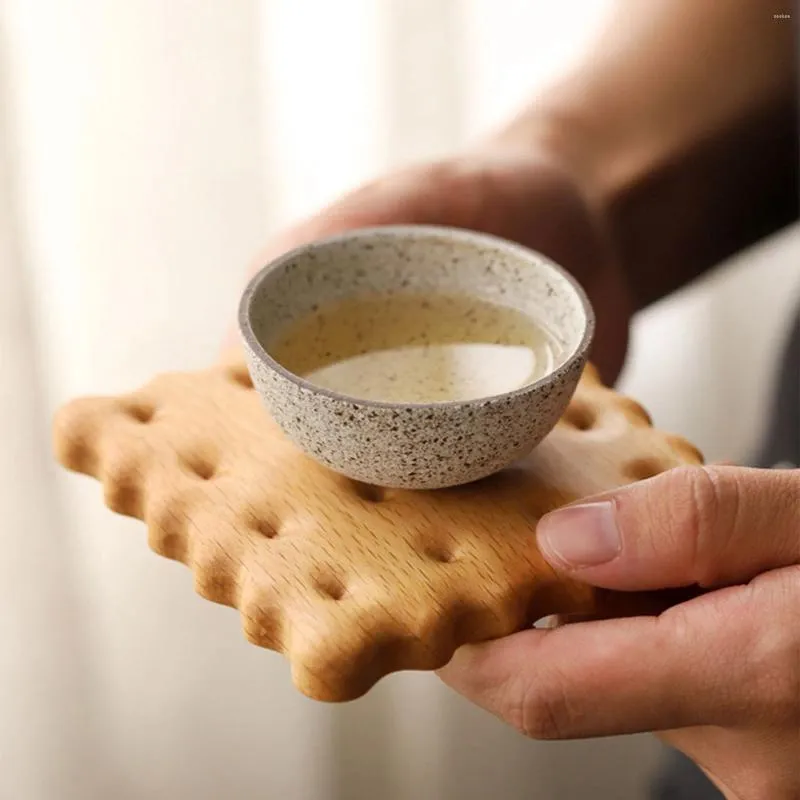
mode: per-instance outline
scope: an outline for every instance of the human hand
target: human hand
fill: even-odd
[[[715,466],[680,468],[545,515],[535,532],[542,553],[559,572],[596,586],[620,591],[695,586],[710,590],[655,617],[579,622],[548,630],[528,630],[497,641],[461,648],[440,675],[451,687],[535,739],[569,739],[653,731],[694,760],[729,798],[783,800],[800,798],[800,472]]]
[[[569,270],[581,282],[596,310],[597,322],[592,359],[608,384],[615,380],[621,368],[626,350],[631,307],[627,289],[614,262],[600,223],[585,198],[584,188],[546,147],[518,147],[497,141],[448,160],[407,168],[384,176],[344,196],[327,208],[276,236],[258,256],[255,269],[290,249],[313,240],[355,228],[394,224],[431,224],[470,229],[494,234],[540,251]]]

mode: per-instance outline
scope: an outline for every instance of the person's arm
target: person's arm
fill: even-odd
[[[546,91],[510,124],[446,159],[392,171],[351,192],[272,238],[256,260],[258,267],[288,248],[357,226],[420,223],[446,225],[490,232],[540,251],[572,272],[585,288],[598,316],[592,359],[608,384],[617,378],[625,356],[630,314],[682,285],[728,256],[795,218],[798,212],[798,168],[793,21],[774,19],[773,0],[619,0],[616,17],[577,69]]]
[[[689,588],[698,595],[656,616],[644,614],[626,618],[575,622],[547,630],[525,630],[508,637],[460,648],[439,674],[451,687],[535,739],[571,739],[653,732],[696,762],[730,800],[794,800],[800,796],[800,628],[797,623],[800,604],[800,471],[708,466],[675,469],[553,511],[538,522],[536,534],[541,555],[561,574],[597,587],[619,591]]]
[[[546,143],[575,171],[605,221],[638,308],[674,290],[727,257],[798,217],[798,94],[795,71],[798,65],[796,21],[778,16],[791,13],[786,4],[772,0],[727,0],[723,3],[688,0],[622,0],[604,33],[579,68],[550,88],[498,136],[509,146]]]

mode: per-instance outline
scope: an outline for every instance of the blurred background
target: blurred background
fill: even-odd
[[[0,585],[0,797],[18,800],[275,798],[423,800],[430,798],[640,798],[662,750],[649,736],[574,743],[532,743],[460,700],[429,675],[393,675],[361,701],[337,708],[315,703],[293,691],[284,659],[244,643],[236,613],[195,597],[187,569],[149,553],[142,525],[105,510],[97,483],[64,473],[52,461],[48,428],[55,407],[77,394],[128,391],[162,370],[201,368],[213,359],[233,318],[246,266],[272,231],[390,166],[451,151],[509,114],[574,60],[608,12],[608,0],[503,0],[136,0],[0,0],[0,522],[3,538]],[[711,458],[748,459],[762,429],[780,339],[797,290],[800,231],[795,227],[739,256],[727,270],[640,315],[622,387],[650,407],[658,425],[692,438]]]

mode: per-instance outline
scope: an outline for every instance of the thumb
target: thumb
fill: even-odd
[[[626,590],[644,590],[696,585],[708,587],[747,582],[761,572],[800,563],[800,471],[711,466],[676,468],[665,473],[557,510],[542,517],[537,527],[537,541],[542,554],[556,569],[572,577],[603,588]]]

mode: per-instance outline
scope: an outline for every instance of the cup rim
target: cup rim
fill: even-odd
[[[249,281],[240,298],[238,320],[240,334],[245,343],[261,362],[282,377],[309,392],[362,407],[390,409],[434,409],[491,405],[532,393],[537,389],[552,383],[584,357],[593,340],[596,322],[594,310],[583,288],[571,273],[538,251],[495,235],[466,229],[437,225],[404,224],[362,227],[317,239],[291,249],[264,265]],[[254,299],[261,284],[272,271],[308,251],[339,242],[366,239],[377,236],[399,238],[422,234],[444,236],[456,241],[496,248],[527,262],[535,261],[556,273],[565,280],[577,297],[584,313],[585,321],[580,339],[565,362],[535,381],[505,392],[461,400],[438,401],[425,403],[382,401],[362,398],[322,387],[288,370],[269,354],[256,336],[251,323],[251,315]]]

